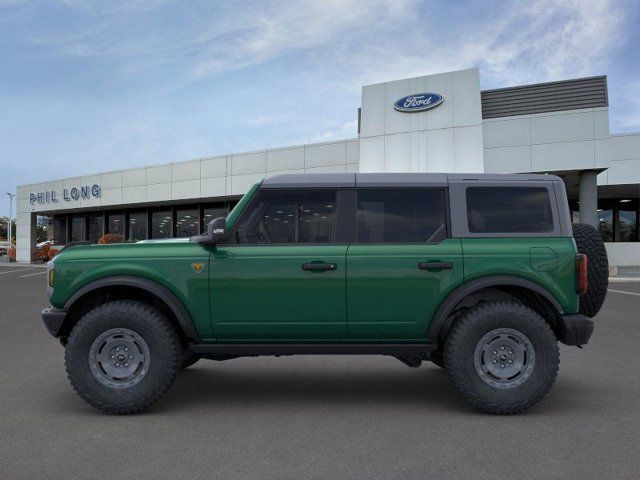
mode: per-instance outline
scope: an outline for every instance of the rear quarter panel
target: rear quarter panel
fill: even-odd
[[[562,237],[544,238],[466,238],[462,240],[465,282],[492,275],[507,275],[519,277],[532,281],[545,289],[558,301],[565,313],[577,313],[580,299],[575,292],[575,244],[572,238]]]

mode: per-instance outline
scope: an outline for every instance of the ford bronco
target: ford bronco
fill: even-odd
[[[578,346],[587,344],[607,289],[608,266],[605,247],[596,229],[583,224],[572,225],[563,180],[551,175],[373,174],[309,174],[272,176],[253,186],[226,218],[213,219],[204,235],[182,240],[152,241],[125,244],[68,246],[48,264],[47,292],[51,306],[41,313],[47,329],[65,345],[66,370],[72,386],[85,401],[104,412],[123,414],[142,412],[166,393],[180,371],[203,358],[219,361],[248,356],[310,354],[380,354],[394,357],[413,368],[428,360],[445,369],[454,387],[477,409],[499,415],[521,412],[538,402],[553,386],[559,367],[558,342]]]

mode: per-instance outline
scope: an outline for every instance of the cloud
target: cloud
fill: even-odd
[[[175,0],[96,2],[85,0],[0,0],[0,59],[5,67],[0,95],[7,120],[1,121],[2,165],[9,164],[2,187],[76,173],[126,167],[277,146],[356,137],[356,109],[359,104],[362,85],[478,66],[483,89],[609,73],[612,132],[640,129],[639,70],[637,50],[640,7],[635,0],[610,1],[598,0],[455,1],[418,0],[236,1],[183,2]]]
[[[298,143],[313,143],[324,142],[349,138],[357,138],[357,119],[343,124],[339,128],[325,130],[318,134],[312,136]]]

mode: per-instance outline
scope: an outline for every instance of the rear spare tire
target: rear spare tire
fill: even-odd
[[[573,233],[578,252],[587,256],[587,292],[580,297],[580,313],[593,318],[600,310],[604,302],[608,286],[608,261],[607,254],[604,243],[600,234],[594,227],[586,224],[573,224]]]

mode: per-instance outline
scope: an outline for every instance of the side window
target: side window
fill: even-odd
[[[293,190],[289,191],[281,190],[261,190],[243,215],[236,232],[236,239],[239,244],[325,243],[331,243],[335,224],[336,196],[336,190],[307,190],[301,191]]]
[[[536,233],[553,231],[554,227],[548,189],[542,187],[470,187],[466,189],[467,219],[470,232],[479,233]]]
[[[446,238],[446,230],[444,189],[386,189],[362,189],[357,191],[357,238],[359,243],[437,243]]]

